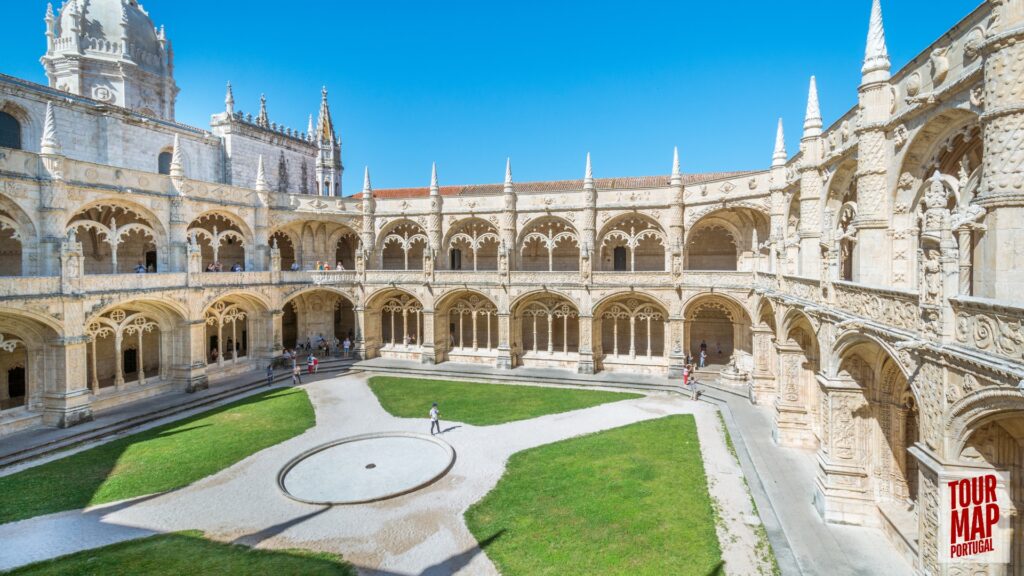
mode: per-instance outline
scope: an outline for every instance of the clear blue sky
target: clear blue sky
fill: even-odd
[[[586,151],[592,152],[596,177],[669,173],[672,145],[679,145],[684,172],[766,168],[770,162],[776,118],[785,117],[789,154],[797,151],[809,76],[816,73],[826,125],[855,104],[871,0],[795,0],[711,2],[518,0],[498,3],[467,0],[440,2],[291,0],[285,3],[262,0],[148,0],[143,3],[157,25],[164,24],[175,48],[179,121],[207,128],[210,114],[223,110],[224,82],[233,81],[237,108],[256,113],[260,92],[266,92],[271,120],[305,131],[308,114],[317,110],[322,83],[329,87],[333,115],[344,145],[346,196],[361,189],[363,165],[370,164],[375,188],[427,185],[432,161],[437,161],[442,184],[500,182],[506,156],[511,156],[517,181],[581,178]],[[882,0],[889,49],[895,71],[980,4],[979,0]],[[43,0],[5,1],[3,33],[0,37],[0,72],[45,83],[39,59],[45,49]]]

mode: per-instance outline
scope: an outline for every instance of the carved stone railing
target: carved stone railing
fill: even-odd
[[[820,281],[816,279],[807,278],[796,276],[784,276],[780,285],[780,291],[784,293],[801,299],[820,304],[824,304],[824,300],[821,293]]]
[[[0,278],[0,298],[22,297],[48,295],[56,294],[60,292],[60,278],[55,276],[44,277],[6,277]]]
[[[247,286],[263,284],[269,284],[271,281],[271,272],[217,272],[213,273],[200,273],[202,286]]]
[[[751,289],[755,286],[753,272],[743,271],[684,271],[681,278],[683,286],[702,289],[718,288],[727,289]]]
[[[454,284],[479,285],[492,285],[500,283],[500,277],[498,271],[461,271],[446,270],[435,272],[434,283],[451,285]]]
[[[603,285],[621,286],[626,285],[647,286],[663,284],[668,284],[672,282],[672,278],[670,272],[660,271],[647,271],[627,272],[605,271],[595,271],[593,275],[594,284]]]
[[[916,332],[920,327],[919,295],[915,292],[911,292],[894,289],[874,287],[850,282],[834,281],[833,286],[835,293],[835,306],[847,312],[870,319],[882,324],[910,331]]]
[[[513,271],[511,275],[511,282],[515,284],[534,285],[569,285],[582,284],[581,279],[580,271],[556,271],[552,272],[544,271]]]
[[[126,274],[102,274],[98,275],[88,274],[82,277],[82,290],[88,293],[95,293],[140,290],[167,289],[180,288],[186,285],[186,273],[168,273],[138,274],[128,273]]]
[[[354,284],[358,277],[357,272],[346,270],[335,270],[331,271],[289,272],[287,280],[282,272],[282,280],[285,281],[293,280],[295,282],[311,282],[316,285]]]
[[[961,296],[949,299],[955,313],[955,326],[954,337],[957,343],[999,356],[1018,363],[1024,362],[1024,306],[1011,306],[986,299]]]

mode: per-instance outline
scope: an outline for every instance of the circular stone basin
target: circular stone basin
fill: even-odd
[[[361,435],[338,440],[310,449],[288,462],[278,474],[278,486],[291,499],[313,504],[354,504],[378,501],[406,494],[422,488],[443,477],[454,464],[455,452],[450,445],[434,437],[411,433],[396,432]]]

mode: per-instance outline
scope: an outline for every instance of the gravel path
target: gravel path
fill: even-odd
[[[365,376],[347,376],[308,384],[306,388],[317,412],[317,426],[300,436],[260,452],[219,473],[176,491],[80,511],[64,512],[0,526],[0,570],[154,533],[199,529],[212,539],[268,548],[301,548],[342,554],[366,576],[471,574],[489,575],[498,573],[465,525],[462,512],[496,486],[510,454],[571,437],[674,414],[695,413],[711,491],[724,523],[718,532],[729,574],[757,574],[762,568],[753,547],[758,540],[754,529],[746,521],[752,513],[743,478],[721,435],[714,406],[662,394],[486,428],[443,421],[443,439],[456,448],[456,464],[446,476],[426,489],[391,500],[365,505],[330,507],[301,504],[285,497],[276,486],[276,473],[288,460],[303,450],[338,438],[375,431],[428,432],[427,419],[400,419],[385,413],[368,387]]]

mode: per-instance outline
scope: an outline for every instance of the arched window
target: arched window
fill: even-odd
[[[170,152],[165,151],[160,153],[158,157],[158,174],[169,175],[170,173],[171,166],[173,154]]]
[[[22,149],[22,141],[21,134],[22,130],[20,122],[13,116],[4,112],[0,112],[0,147],[16,149]]]

